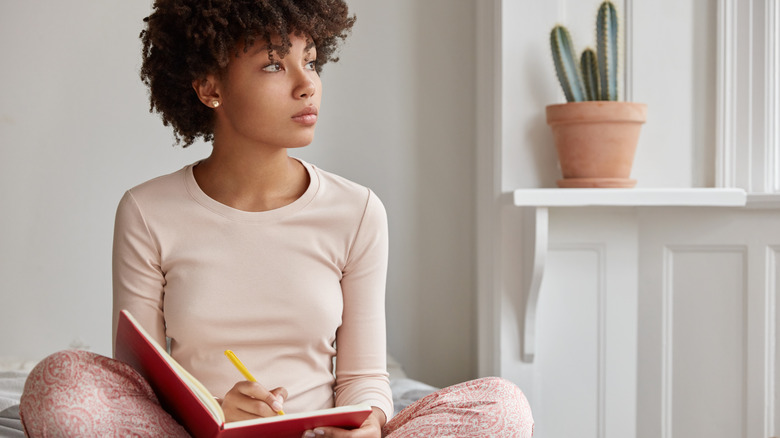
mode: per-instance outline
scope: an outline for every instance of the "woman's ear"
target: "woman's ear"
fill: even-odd
[[[217,81],[215,76],[210,74],[205,76],[206,77],[193,80],[192,85],[200,101],[205,105],[212,108],[217,108],[221,103],[221,97]]]

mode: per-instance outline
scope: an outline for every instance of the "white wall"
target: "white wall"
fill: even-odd
[[[149,2],[112,0],[107,2],[38,0],[29,2],[4,2],[0,7],[0,82],[5,86],[0,105],[0,206],[0,357],[36,359],[73,344],[83,344],[100,353],[109,354],[111,301],[110,260],[114,209],[124,190],[149,178],[169,172],[207,155],[210,147],[199,143],[186,150],[172,147],[172,135],[148,109],[146,91],[138,78],[141,19],[150,12]],[[385,202],[390,220],[391,250],[388,296],[389,349],[404,365],[410,375],[441,386],[473,377],[475,365],[473,338],[474,229],[474,77],[475,71],[473,1],[466,0],[386,1],[356,0],[350,3],[359,20],[341,54],[342,61],[325,67],[323,108],[315,144],[294,154],[374,189]]]

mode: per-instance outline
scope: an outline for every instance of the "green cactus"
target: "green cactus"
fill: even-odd
[[[599,99],[599,91],[600,87],[599,82],[599,68],[595,51],[588,47],[581,55],[581,64],[580,62],[586,98],[584,99],[590,101]]]
[[[597,46],[599,70],[600,72],[601,100],[609,100],[613,101],[618,100],[617,87],[618,50],[617,46],[618,24],[617,15],[615,7],[609,0],[605,0],[599,8],[597,16]]]
[[[567,100],[570,102],[584,100],[584,96],[579,69],[576,62],[570,35],[568,31],[565,27],[558,25],[553,28],[550,37],[550,41],[557,75]]]
[[[563,25],[556,25],[553,29],[550,36],[550,42],[557,76],[568,102],[574,102],[586,100],[618,100],[617,72],[618,68],[618,20],[615,5],[609,0],[604,0],[601,4],[598,11],[596,25],[597,48],[595,52],[589,48],[582,52],[579,66],[575,59],[572,40],[568,30]]]

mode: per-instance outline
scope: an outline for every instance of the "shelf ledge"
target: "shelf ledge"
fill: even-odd
[[[641,188],[619,189],[606,188],[602,189],[550,189],[518,189],[513,192],[514,205],[525,207],[567,207],[590,206],[681,206],[704,207],[745,207],[747,202],[747,194],[743,189],[733,188]]]
[[[765,209],[780,209],[780,194],[776,193],[771,193],[767,194],[763,193],[748,194],[746,207],[750,208]]]

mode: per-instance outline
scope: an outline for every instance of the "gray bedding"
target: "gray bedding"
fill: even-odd
[[[21,396],[27,372],[23,371],[2,371],[0,374],[0,437],[7,438],[20,438],[24,436],[19,418],[19,400]]]

